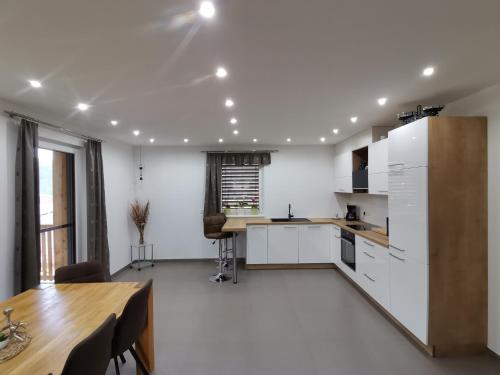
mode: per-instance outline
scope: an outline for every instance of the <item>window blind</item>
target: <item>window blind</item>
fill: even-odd
[[[222,207],[242,207],[246,208],[255,207],[260,207],[260,192],[259,165],[249,165],[239,166],[228,164],[222,164],[222,189],[221,199]]]

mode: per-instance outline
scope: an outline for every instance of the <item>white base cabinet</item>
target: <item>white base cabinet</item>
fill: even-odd
[[[299,225],[268,225],[268,264],[295,264],[299,263]]]
[[[331,225],[319,225],[312,224],[314,225],[299,225],[299,263],[303,264],[312,263],[330,263],[330,250]]]
[[[268,229],[267,225],[249,225],[247,228],[247,264],[268,264]]]
[[[337,265],[337,266],[340,264],[341,260],[341,230],[339,226],[333,225],[332,231],[331,244],[331,262]]]

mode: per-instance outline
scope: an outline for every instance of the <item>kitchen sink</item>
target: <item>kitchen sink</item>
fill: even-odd
[[[292,222],[312,222],[308,219],[306,218],[290,218],[292,219],[286,218],[271,218],[271,222],[281,222],[285,223]]]

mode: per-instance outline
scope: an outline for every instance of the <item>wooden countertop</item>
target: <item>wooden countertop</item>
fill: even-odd
[[[287,224],[294,225],[321,224],[334,224],[350,232],[365,238],[375,243],[385,247],[389,247],[389,240],[388,236],[382,234],[371,230],[367,231],[358,231],[346,226],[349,224],[363,224],[363,222],[357,221],[347,221],[344,219],[320,218],[307,218],[311,221],[297,222],[291,222]],[[278,222],[273,222],[268,218],[229,218],[223,228],[223,232],[246,232],[247,225],[283,225],[288,223]]]

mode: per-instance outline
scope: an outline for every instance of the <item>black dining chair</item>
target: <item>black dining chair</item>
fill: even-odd
[[[113,335],[116,324],[116,314],[111,314],[100,327],[99,327],[89,336],[72,349],[63,368],[62,375],[105,375],[109,364],[109,360],[111,353]]]
[[[117,358],[120,357],[124,363],[123,355],[128,349],[144,375],[150,375],[134,348],[133,345],[138,340],[146,325],[148,313],[148,297],[152,287],[152,281],[150,278],[143,287],[132,296],[127,303],[120,317],[117,321],[112,346],[112,352],[111,356],[114,360],[115,367],[117,375],[120,375],[120,372]]]
[[[103,282],[107,281],[103,268],[98,262],[94,261],[89,261],[76,264],[61,267],[57,269],[56,268],[54,280],[56,284],[63,283],[90,283]]]

